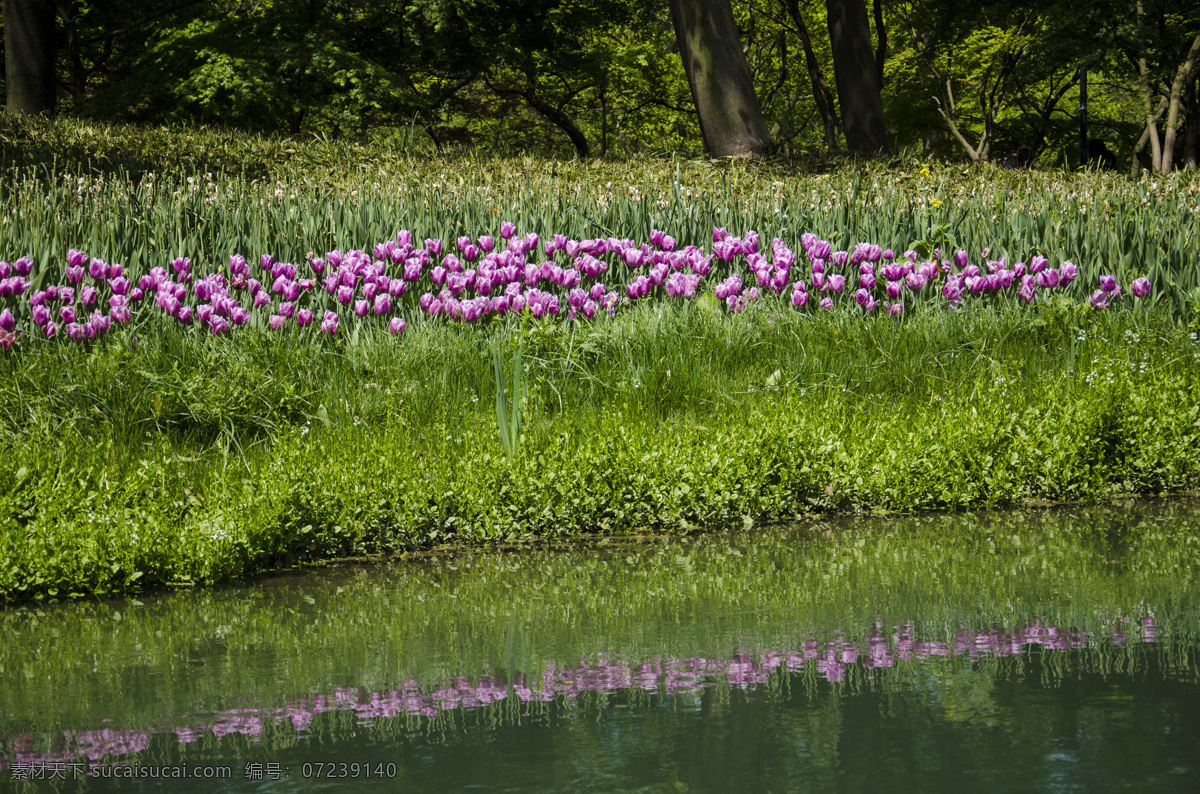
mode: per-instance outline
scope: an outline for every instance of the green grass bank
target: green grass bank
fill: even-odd
[[[0,592],[5,599],[100,594],[163,584],[210,583],[322,558],[395,552],[433,544],[723,527],[827,512],[879,512],[1006,505],[1193,490],[1200,474],[1200,346],[1195,333],[1166,312],[1096,312],[1063,303],[1021,309],[970,305],[957,313],[929,308],[901,319],[843,311],[804,316],[768,298],[737,316],[709,310],[704,304],[642,304],[591,325],[554,321],[473,327],[419,324],[399,340],[381,333],[336,340],[256,333],[224,337],[146,326],[120,330],[93,347],[36,347],[0,359],[0,561]],[[524,427],[515,456],[505,456],[497,425],[491,343],[510,361],[519,346],[525,366]]]
[[[1195,490],[1200,470],[1200,269],[1196,264],[1200,175],[1184,173],[1132,181],[1117,175],[1002,171],[909,161],[732,163],[690,159],[559,161],[462,153],[430,158],[393,143],[376,146],[261,138],[203,129],[133,128],[0,116],[0,259],[35,258],[31,291],[61,280],[70,247],[124,266],[131,280],[186,255],[201,273],[222,267],[232,253],[303,263],[310,252],[367,248],[409,228],[416,238],[497,235],[503,220],[543,236],[647,238],[658,227],[685,244],[711,245],[714,225],[793,244],[810,231],[845,249],[861,241],[920,252],[969,250],[972,258],[1071,260],[1080,266],[1073,289],[1027,306],[1010,297],[951,310],[938,298],[915,302],[897,320],[844,304],[830,312],[799,312],[771,295],[732,316],[707,293],[693,301],[640,303],[589,322],[507,319],[469,326],[414,317],[400,339],[367,325],[331,339],[312,329],[276,335],[255,326],[221,338],[150,316],[82,345],[25,338],[0,354],[0,600],[93,595],[164,585],[218,582],[268,569],[345,555],[385,554],[434,544],[723,527],[825,512],[902,512]],[[505,452],[496,416],[495,346],[508,368],[522,351],[524,424],[514,455]],[[1150,279],[1151,294],[1119,308],[1091,310],[1086,299],[1101,273]],[[617,261],[608,279],[618,289],[631,272]]]

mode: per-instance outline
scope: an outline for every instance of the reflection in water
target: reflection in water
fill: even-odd
[[[0,776],[46,764],[81,762],[91,769],[140,764],[236,762],[233,786],[250,763],[279,765],[278,790],[302,785],[299,770],[319,752],[326,760],[396,763],[405,788],[664,789],[781,788],[1092,788],[1141,785],[1188,790],[1197,780],[1200,729],[1190,718],[1200,706],[1195,572],[1200,569],[1200,505],[1177,502],[982,517],[963,515],[707,536],[599,549],[466,556],[268,580],[237,588],[91,604],[28,606],[0,613],[0,701]]]

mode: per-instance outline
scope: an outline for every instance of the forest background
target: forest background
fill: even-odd
[[[673,151],[815,155],[845,151],[908,153],[949,159],[1072,168],[1090,159],[1105,166],[1099,146],[1113,150],[1120,170],[1165,170],[1195,166],[1200,129],[1197,95],[1200,5],[1182,0],[1059,0],[1041,3],[866,0],[402,0],[109,0],[4,0],[6,106],[15,113],[64,112],[74,117],[126,122],[207,124],[269,134],[401,143],[409,148],[445,151],[461,147],[606,157]],[[706,92],[726,103],[726,118],[742,119],[741,149],[720,146],[721,108],[706,107]]]

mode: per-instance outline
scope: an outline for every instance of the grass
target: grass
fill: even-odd
[[[169,332],[84,348],[35,347],[41,358],[4,358],[2,482],[0,591],[8,597],[97,593],[172,582],[210,582],[329,556],[387,553],[437,543],[724,526],[830,511],[896,511],[1001,505],[1192,489],[1200,470],[1192,452],[1200,434],[1200,345],[1166,315],[1088,314],[1084,325],[1065,325],[1049,305],[1034,315],[988,309],[866,321],[848,312],[807,316],[775,310],[765,301],[741,316],[709,314],[697,306],[642,306],[588,327],[557,323],[480,329],[424,325],[402,340],[366,334],[355,344],[317,344],[249,332],[235,339]],[[527,389],[520,454],[508,459],[495,423],[491,339],[507,350],[523,345]]]
[[[1017,259],[1036,253],[1080,263],[1079,285],[1094,285],[1100,272],[1150,277],[1156,291],[1133,310],[1092,312],[1082,290],[1033,305],[972,302],[956,313],[932,302],[914,304],[900,321],[850,308],[803,314],[770,297],[733,316],[705,297],[686,303],[644,302],[589,323],[517,320],[472,326],[414,319],[400,340],[368,327],[332,340],[313,332],[276,335],[249,327],[228,338],[181,330],[150,315],[89,345],[21,343],[0,360],[0,599],[96,594],[174,583],[212,582],[329,556],[392,552],[442,542],[730,526],[824,511],[879,512],[1003,505],[1194,489],[1200,466],[1192,452],[1200,435],[1200,349],[1197,345],[1196,176],[1181,174],[1135,184],[1113,176],[972,171],[936,165],[862,163],[806,174],[793,163],[738,164],[688,160],[558,162],[464,153],[451,158],[418,157],[399,147],[272,141],[203,130],[130,130],[3,117],[0,153],[10,164],[0,190],[4,256],[33,255],[52,284],[72,247],[126,266],[132,279],[183,254],[203,273],[234,252],[302,262],[308,251],[370,246],[408,227],[416,237],[498,232],[501,219],[544,235],[646,237],[655,226],[688,243],[708,243],[713,225],[780,236],[794,246],[810,230],[841,246],[864,240],[919,250],[964,248]],[[521,430],[506,454],[496,419],[497,398],[495,349],[506,372],[522,351]]]

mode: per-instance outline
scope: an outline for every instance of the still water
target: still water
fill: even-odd
[[[562,790],[631,791],[1200,791],[1200,586],[1200,500],[1179,499],[1030,511],[851,520],[576,547],[490,551],[277,576],[234,587],[86,603],[24,605],[0,611],[0,789],[22,791]]]

